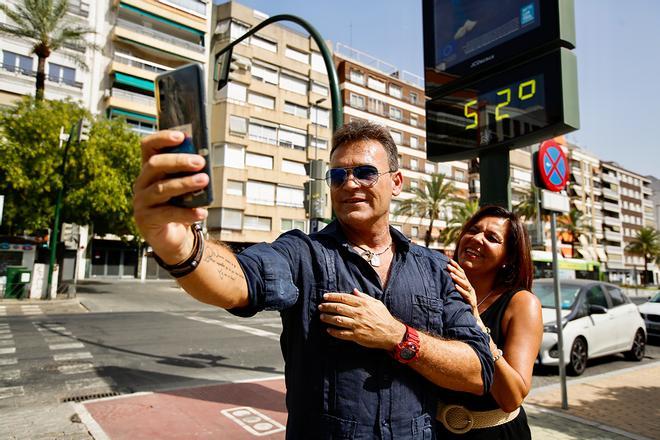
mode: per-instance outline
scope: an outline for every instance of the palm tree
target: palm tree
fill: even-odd
[[[660,257],[660,232],[651,227],[642,227],[633,240],[629,242],[625,249],[628,252],[634,255],[641,256],[644,258],[644,285],[647,285],[647,278],[648,262],[655,259],[657,262]]]
[[[571,236],[571,243],[572,255],[575,256],[575,246],[579,241],[579,237],[590,232],[593,232],[593,227],[585,223],[583,212],[575,208],[571,208],[568,214],[558,217],[557,220],[558,226],[565,232]]]
[[[0,33],[23,39],[29,40],[32,44],[32,51],[38,58],[38,64],[36,78],[36,100],[42,100],[44,95],[46,59],[50,56],[52,52],[60,50],[64,46],[75,47],[84,49],[89,48],[94,50],[98,48],[95,44],[86,40],[85,36],[93,34],[94,31],[71,20],[67,15],[69,0],[23,0],[12,7],[6,3],[0,4],[0,10],[15,24],[0,23]],[[62,53],[84,69],[88,69],[83,56],[75,52],[66,51]]]
[[[427,181],[425,180],[423,185],[413,190],[414,197],[408,199],[402,200],[393,215],[414,216],[422,218],[429,218],[430,224],[425,237],[425,244],[427,248],[431,241],[431,234],[433,226],[435,220],[439,220],[441,212],[448,204],[454,200],[454,195],[455,189],[453,183],[445,181],[445,175],[441,173],[436,173],[431,175],[431,180]]]
[[[530,187],[530,190],[524,192],[523,196],[521,201],[513,207],[513,210],[519,217],[524,218],[525,221],[536,221],[537,212],[538,212],[539,203],[535,195],[536,189]]]
[[[470,200],[461,205],[454,203],[452,211],[452,218],[448,222],[447,226],[441,233],[441,239],[446,246],[456,242],[463,226],[479,209],[479,200]]]

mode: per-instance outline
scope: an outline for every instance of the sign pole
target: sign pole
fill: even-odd
[[[558,341],[559,363],[559,370],[561,387],[562,403],[562,409],[568,409],[567,393],[566,374],[563,335],[563,326],[561,314],[560,287],[559,273],[557,253],[556,215],[556,211],[551,211],[551,235],[553,262],[554,295],[555,305]]]

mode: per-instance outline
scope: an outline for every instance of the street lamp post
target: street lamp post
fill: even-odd
[[[314,148],[315,148],[314,155],[314,161],[318,161],[318,128],[319,110],[318,106],[326,100],[326,98],[319,98],[314,103],[315,108],[316,106],[314,122],[315,127]],[[315,220],[312,216],[313,211],[312,208],[312,202],[313,198],[310,193],[308,205],[309,219],[308,229],[309,233],[316,232],[313,227]]]

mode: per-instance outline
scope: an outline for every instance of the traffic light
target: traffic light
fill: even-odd
[[[72,224],[66,223],[62,223],[60,241],[67,242],[72,240],[73,236],[73,229],[74,225]]]
[[[78,123],[77,130],[77,136],[78,142],[89,141],[89,136],[91,129],[91,125],[90,121],[83,117]]]
[[[216,61],[214,75],[214,80],[218,82],[217,90],[220,90],[226,86],[230,80],[236,80],[240,70],[247,70],[249,66],[249,62],[239,55],[233,54],[233,49],[230,49],[220,55],[216,55]]]
[[[311,219],[318,219],[324,217],[325,193],[326,186],[324,181],[325,179],[325,171],[326,165],[324,161],[319,159],[315,159],[305,164],[306,173],[310,176],[310,180],[304,183],[304,205],[306,212]]]

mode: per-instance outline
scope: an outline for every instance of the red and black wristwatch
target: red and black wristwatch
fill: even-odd
[[[402,340],[395,348],[392,354],[395,359],[400,362],[406,364],[411,362],[418,358],[420,350],[420,341],[418,333],[414,328],[406,325],[406,331]]]

